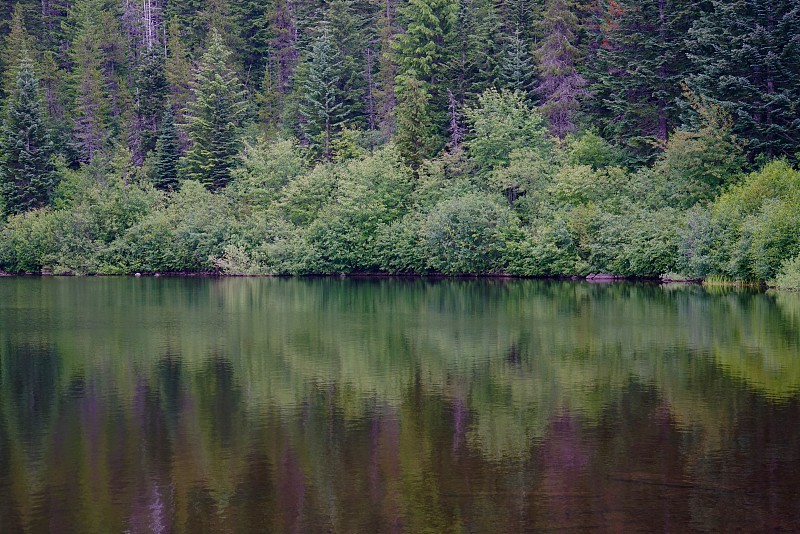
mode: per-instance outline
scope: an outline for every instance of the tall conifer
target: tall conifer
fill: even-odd
[[[734,133],[749,141],[749,149],[754,153],[764,153],[774,156],[797,153],[800,140],[800,8],[796,0],[742,0],[728,1],[712,0],[712,9],[696,22],[689,35],[688,47],[695,72],[688,78],[691,89],[711,102],[720,105],[734,117]]]
[[[158,189],[165,190],[171,190],[175,188],[178,182],[178,167],[180,155],[177,131],[172,113],[167,109],[164,113],[161,122],[160,131],[155,148],[155,159],[153,173],[153,180],[154,184]]]
[[[344,97],[339,85],[341,81],[343,63],[338,47],[333,41],[328,25],[324,22],[322,31],[312,45],[309,57],[307,75],[304,83],[300,112],[305,121],[303,125],[304,132],[313,145],[318,146],[323,156],[328,160],[331,156],[331,142],[333,133],[341,127],[345,120]]]
[[[185,167],[187,177],[201,181],[210,189],[217,190],[224,187],[230,179],[230,175],[239,147],[239,136],[246,111],[244,99],[245,93],[237,77],[228,65],[230,54],[217,31],[212,31],[208,50],[203,56],[196,74],[192,89],[194,99],[188,106],[188,130],[190,145],[186,158]]]
[[[42,107],[38,81],[27,51],[23,49],[21,61],[17,70],[16,82],[6,102],[0,132],[0,193],[6,213],[17,213],[44,206],[49,202],[55,183],[55,176],[52,158],[52,145],[47,131],[46,120]]]
[[[600,122],[607,137],[624,144],[644,158],[652,155],[657,142],[665,142],[669,134],[679,123],[679,99],[681,95],[681,83],[689,73],[689,63],[686,57],[685,39],[699,8],[698,3],[691,0],[617,0],[610,3],[603,38],[603,44],[598,53],[598,60],[590,65],[594,82],[592,86],[594,118]]]
[[[578,20],[574,11],[575,7],[570,0],[547,0],[542,25],[544,38],[539,45],[537,52],[538,57],[539,83],[536,89],[541,98],[541,112],[548,120],[551,133],[559,138],[563,138],[577,129],[576,119],[581,100],[586,94],[586,81],[578,71],[577,67],[579,52],[576,46]]]

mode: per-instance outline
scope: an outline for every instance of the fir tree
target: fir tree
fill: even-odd
[[[73,82],[76,94],[74,109],[74,142],[80,154],[81,161],[90,162],[106,146],[110,133],[110,113],[111,103],[109,97],[109,89],[102,72],[102,56],[101,52],[89,36],[84,35],[72,46],[73,56],[77,64],[73,72]]]
[[[322,154],[328,160],[331,156],[331,141],[333,133],[344,124],[343,94],[339,87],[341,77],[342,61],[338,48],[333,41],[326,22],[321,33],[312,45],[308,63],[308,72],[303,87],[303,95],[300,107],[300,114],[305,120],[303,127],[306,136],[313,145],[319,146]]]
[[[680,82],[687,76],[689,68],[684,41],[698,9],[698,4],[690,0],[619,0],[610,3],[603,39],[603,45],[598,53],[598,61],[594,62],[593,115],[601,123],[606,136],[627,146],[643,157],[651,156],[657,143],[666,141],[670,131],[677,127],[679,118],[678,101],[681,94]]]
[[[164,66],[165,73],[169,88],[169,100],[171,104],[173,114],[178,124],[186,124],[186,111],[191,98],[192,64],[188,50],[181,35],[180,25],[177,18],[173,18],[168,25],[168,35],[167,42],[168,52]],[[179,130],[180,146],[185,149],[187,145],[186,133]]]
[[[405,33],[398,36],[394,44],[395,55],[398,66],[398,76],[396,86],[397,106],[395,110],[398,142],[411,162],[417,164],[424,158],[431,157],[444,145],[447,128],[447,90],[456,85],[453,75],[457,38],[458,6],[456,0],[411,0],[402,11],[407,22]],[[415,121],[424,121],[421,125]]]
[[[23,51],[27,50],[30,53],[33,49],[33,40],[27,31],[24,24],[23,9],[20,3],[15,4],[10,22],[10,30],[5,39],[4,47],[0,53],[0,65],[2,68],[2,84],[0,84],[0,97],[11,93],[15,88],[17,81],[17,69],[21,62]]]
[[[165,190],[172,190],[177,186],[178,180],[178,167],[180,156],[178,135],[173,116],[171,112],[167,109],[164,113],[161,122],[160,133],[156,143],[155,152],[155,159],[153,171],[153,180],[154,184],[158,189]]]
[[[159,122],[164,113],[166,99],[169,88],[164,68],[164,61],[163,52],[156,49],[145,52],[140,58],[135,72],[136,78],[135,94],[136,114],[135,134],[140,141],[138,149],[134,154],[134,160],[140,162],[145,154],[154,149],[158,135]]]
[[[52,160],[52,147],[46,127],[46,121],[39,92],[39,86],[32,62],[28,56],[27,51],[23,50],[21,61],[17,70],[16,84],[6,102],[0,137],[0,190],[6,213],[18,213],[47,205],[51,197],[55,179],[55,175]]]
[[[495,5],[491,0],[459,0],[458,9],[458,48],[454,56],[455,62],[454,85],[446,88],[446,92],[453,92],[461,106],[469,97],[476,97],[489,87],[495,86],[500,75],[502,55],[502,36],[500,30],[501,22],[496,12]]]
[[[548,120],[552,134],[562,139],[577,129],[576,118],[581,98],[586,95],[586,81],[578,71],[576,66],[579,53],[576,47],[577,18],[574,12],[574,5],[568,0],[547,0],[542,26],[545,37],[539,45],[537,52],[539,62],[538,67],[540,81],[536,89],[540,96],[542,113]]]
[[[190,104],[188,110],[188,130],[190,145],[185,162],[186,177],[200,181],[213,190],[221,189],[228,183],[239,147],[239,134],[246,110],[244,99],[245,93],[235,74],[228,65],[230,53],[224,45],[218,32],[212,31],[208,50],[203,56],[196,74],[192,89],[194,99]]]
[[[734,117],[734,133],[749,141],[749,149],[754,153],[764,153],[774,156],[796,154],[800,140],[800,114],[797,109],[800,98],[800,8],[795,0],[745,0],[725,1],[713,0],[711,10],[695,23],[689,35],[689,53],[695,72],[689,78],[689,85],[697,94],[722,107]]]
[[[517,28],[507,39],[503,50],[504,54],[500,66],[499,85],[512,91],[518,91],[526,95],[530,93],[534,86],[535,72],[529,47],[522,37],[521,33]]]
[[[374,65],[370,64],[370,72],[367,73],[368,67],[367,62],[371,47],[376,38],[370,24],[373,8],[367,0],[333,0],[328,4],[326,19],[329,23],[329,31],[341,57],[340,80],[339,86],[342,90],[343,116],[349,127],[364,127],[369,121],[367,117],[370,97],[374,98],[368,86]]]
[[[413,70],[410,75],[398,76],[397,81],[398,102],[395,110],[397,125],[395,140],[401,154],[412,167],[417,168],[424,159],[434,156],[444,145],[444,136],[431,115],[430,96],[427,90],[428,84],[413,77]]]

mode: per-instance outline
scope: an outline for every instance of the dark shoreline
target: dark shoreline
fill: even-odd
[[[27,272],[11,273],[0,270],[0,277],[93,277],[198,278],[315,278],[366,279],[426,279],[437,280],[456,279],[460,280],[477,279],[502,280],[541,280],[564,281],[585,281],[598,284],[621,282],[680,283],[694,285],[703,284],[701,279],[676,279],[660,277],[647,277],[625,276],[602,273],[593,273],[586,275],[523,276],[504,273],[468,273],[451,275],[439,273],[388,273],[376,272],[332,273],[314,273],[298,275],[286,274],[233,274],[209,271],[197,272],[180,271],[176,272],[141,272],[126,274],[104,274],[100,273],[82,274],[71,273]]]

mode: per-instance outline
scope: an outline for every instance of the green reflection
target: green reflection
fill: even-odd
[[[800,294],[707,291],[699,287],[521,281],[294,279],[13,279],[0,279],[0,520],[25,530],[44,530],[55,518],[96,531],[215,530],[263,526],[273,530],[408,531],[489,530],[502,510],[525,525],[561,517],[554,507],[530,503],[536,493],[593,495],[591,485],[575,490],[565,478],[570,469],[585,475],[602,456],[604,468],[629,456],[637,440],[651,439],[680,452],[675,480],[698,473],[705,459],[728,453],[732,437],[753,420],[752,403],[790,411],[800,384]],[[635,473],[602,477],[636,485],[669,471],[655,459]],[[635,421],[666,424],[663,439]],[[518,466],[509,472],[494,470],[509,463]]]

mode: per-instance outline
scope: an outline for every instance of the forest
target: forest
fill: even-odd
[[[541,277],[606,273],[628,277],[756,283],[800,289],[800,4],[795,0],[99,0],[22,0],[0,4],[0,272],[65,274],[204,273],[251,275],[379,273],[394,274],[490,274]]]

